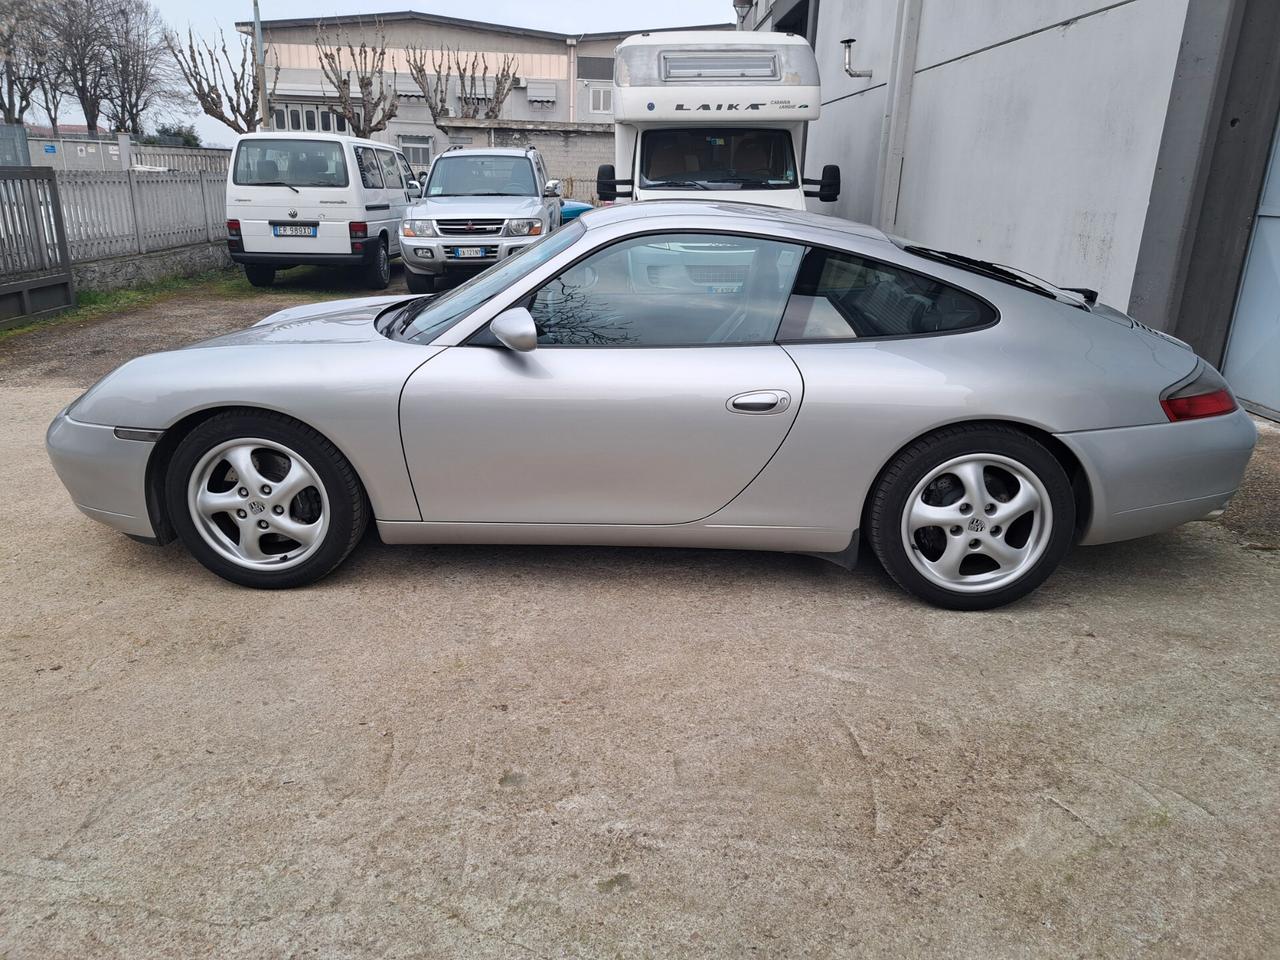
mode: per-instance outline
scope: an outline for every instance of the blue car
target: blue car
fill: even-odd
[[[584,202],[573,200],[564,200],[562,203],[562,208],[561,212],[562,224],[570,222],[586,211],[593,209],[592,205]]]

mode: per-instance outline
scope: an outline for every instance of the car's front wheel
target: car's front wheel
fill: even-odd
[[[170,518],[180,538],[201,564],[229,581],[256,588],[284,588],[309,584],[327,575],[347,557],[365,530],[369,514],[364,492],[350,464],[326,438],[305,425],[279,414],[249,410],[220,413],[198,425],[176,447],[166,475],[166,499]]]
[[[1006,604],[1031,592],[1051,574],[1069,549],[1074,534],[1075,506],[1070,479],[1056,457],[1038,441],[1017,429],[996,425],[963,425],[940,430],[912,444],[885,469],[871,499],[868,515],[871,546],[888,573],[908,591],[936,605],[959,610],[986,609]]]

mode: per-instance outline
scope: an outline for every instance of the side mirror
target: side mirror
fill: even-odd
[[[559,197],[561,194],[561,181],[557,180],[548,180],[545,185],[543,191],[543,196],[550,198]]]
[[[421,194],[421,183],[417,180],[409,180],[406,189],[412,193]]]
[[[617,190],[615,166],[611,164],[602,164],[598,166],[597,179],[597,195],[602,202],[611,202],[617,200]]]
[[[839,197],[841,186],[841,173],[838,165],[829,164],[824,166],[819,185],[818,198],[821,202],[835,202]]]
[[[514,307],[501,313],[490,322],[489,329],[493,336],[506,348],[519,352],[529,352],[537,347],[537,330],[532,316],[526,308]]]

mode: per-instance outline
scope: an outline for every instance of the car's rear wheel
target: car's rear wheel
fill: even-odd
[[[246,277],[252,286],[261,288],[270,287],[274,281],[276,271],[274,267],[254,264],[245,264]]]
[[[1035,439],[1015,429],[996,425],[964,425],[943,429],[912,444],[886,468],[874,492],[868,515],[872,548],[887,571],[906,590],[938,606],[963,610],[986,609],[1006,604],[1031,592],[1051,574],[1070,548],[1075,524],[1075,504],[1069,477],[1054,455]]]
[[[374,250],[368,261],[362,270],[362,274],[365,285],[371,289],[384,289],[390,284],[390,259],[386,244],[380,241],[376,241]]]
[[[405,268],[405,277],[409,291],[413,293],[428,294],[435,292],[435,279],[433,275],[419,274]]]
[[[202,422],[179,443],[170,462],[165,484],[168,513],[181,540],[202,564],[225,579],[254,588],[281,588],[305,585],[326,576],[348,556],[367,526],[368,505],[356,473],[337,449],[319,433],[290,418],[269,412],[229,411]]]

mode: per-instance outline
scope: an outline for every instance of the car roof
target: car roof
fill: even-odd
[[[395,151],[399,151],[399,147],[392,144],[336,133],[316,131],[257,131],[257,132],[241,134],[236,141],[256,139],[296,139],[300,140],[344,142]]]
[[[437,160],[448,156],[471,155],[502,156],[513,156],[517,157],[524,156],[531,152],[536,152],[536,148],[479,147],[478,147],[476,148],[459,148],[446,150],[438,155]]]
[[[780,227],[798,228],[803,231],[818,231],[887,243],[891,242],[886,234],[874,227],[827,215],[731,201],[665,200],[638,201],[597,208],[584,213],[578,218],[589,229],[639,220],[658,218],[680,218],[703,227],[769,232]]]

